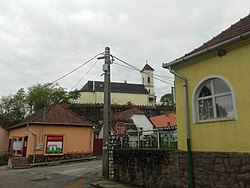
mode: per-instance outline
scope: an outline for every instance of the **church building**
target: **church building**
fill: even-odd
[[[126,81],[122,83],[118,82],[111,82],[111,104],[124,105],[128,104],[141,105],[155,105],[156,101],[156,97],[154,91],[154,78],[153,74],[154,70],[150,65],[146,64],[140,73],[141,73],[141,84],[129,83],[126,82]],[[104,103],[104,82],[102,81],[88,81],[83,87],[80,91],[80,96],[78,100],[78,103],[85,103],[83,104],[90,103],[88,104]]]

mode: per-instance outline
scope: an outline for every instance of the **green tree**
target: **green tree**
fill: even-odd
[[[173,105],[174,104],[173,97],[171,93],[166,93],[168,94],[163,95],[160,100],[160,102],[161,102],[169,106],[169,105]]]
[[[28,88],[27,101],[30,109],[30,113],[32,113],[37,111],[42,108],[50,105],[53,104],[64,102],[70,104],[74,103],[79,96],[80,94],[77,90],[69,92],[68,92],[63,88],[58,85],[60,84],[48,84],[40,85],[42,84],[38,84]]]
[[[71,104],[76,103],[77,100],[80,96],[80,94],[79,90],[73,90],[75,91],[71,91],[67,93],[67,102]]]
[[[76,101],[80,94],[78,90],[68,92],[63,88],[59,86],[59,84],[37,84],[33,86],[28,88],[26,93],[24,89],[20,89],[16,94],[2,97],[0,100],[0,120],[8,127],[13,125],[19,122],[26,117],[26,116],[35,112],[42,108],[46,107],[50,105],[63,102],[68,104],[72,104]]]
[[[27,115],[27,110],[28,108],[26,100],[26,94],[23,88],[19,90],[18,91],[16,94],[2,97],[0,103],[0,116],[1,120],[7,127],[19,122]]]

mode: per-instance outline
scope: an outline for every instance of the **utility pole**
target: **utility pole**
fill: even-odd
[[[108,147],[110,128],[110,113],[111,109],[110,100],[110,49],[109,47],[105,47],[105,55],[104,53],[105,64],[103,65],[104,77],[104,107],[103,126],[103,159],[102,174],[103,178],[109,178],[109,147]]]

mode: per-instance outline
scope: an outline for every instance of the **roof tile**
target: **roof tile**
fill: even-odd
[[[148,96],[148,92],[145,88],[143,84],[133,84],[125,83],[111,82],[111,92],[114,93],[124,93],[141,94],[147,94]],[[80,91],[81,92],[92,92],[96,91],[100,92],[104,92],[104,82],[98,81],[88,81],[83,87]]]
[[[154,71],[154,69],[148,64],[146,64],[141,71],[142,72],[145,70],[149,70]]]
[[[136,107],[135,107],[133,108],[132,108],[128,110],[117,113],[114,114],[113,119],[114,120],[127,120],[131,118],[134,114],[145,114],[143,111]]]
[[[19,123],[10,128],[18,127],[28,123],[36,122],[37,123],[65,124],[80,125],[84,125],[89,126],[93,124],[89,121],[83,119],[79,116],[69,111],[69,110],[58,104],[54,104],[47,107],[48,108],[41,109],[35,113],[29,116]]]
[[[174,113],[170,113],[168,114],[161,115],[157,116],[154,116],[150,118],[151,122],[153,123],[156,128],[163,128],[169,126],[176,126],[176,114]]]
[[[225,41],[233,38],[239,36],[248,32],[250,32],[250,14],[245,17],[241,19],[237,22],[224,31],[223,31],[218,35],[214,37],[210,40],[205,43],[196,49],[195,49],[184,56],[184,57],[198,52],[202,50],[210,47]]]

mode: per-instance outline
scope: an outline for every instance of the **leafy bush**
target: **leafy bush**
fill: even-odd
[[[8,155],[6,154],[2,155],[0,157],[0,167],[2,165],[6,165],[8,162]]]

